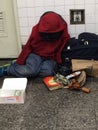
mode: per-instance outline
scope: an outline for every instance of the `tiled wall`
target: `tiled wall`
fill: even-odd
[[[17,0],[18,11],[19,17],[20,30],[21,38],[21,43],[24,44],[25,44],[30,34],[32,28],[38,21],[40,17],[44,12],[49,11],[54,11],[58,13],[63,16],[63,18],[67,21],[68,25],[69,32],[72,38],[73,36],[77,37],[79,33],[86,31],[86,32],[90,32],[98,34],[98,0]],[[71,25],[70,22],[70,14],[69,10],[71,9],[85,9],[85,24],[75,25]]]

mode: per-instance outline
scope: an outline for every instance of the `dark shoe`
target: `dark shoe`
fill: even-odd
[[[0,66],[0,77],[7,75],[7,69],[10,64],[5,64],[7,65]]]

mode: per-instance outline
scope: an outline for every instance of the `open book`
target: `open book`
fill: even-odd
[[[65,87],[63,86],[59,83],[58,83],[54,80],[54,76],[47,76],[49,77],[45,77],[44,76],[43,81],[48,89],[50,90],[54,90]]]
[[[48,76],[43,78],[43,81],[50,91],[51,90],[55,90],[61,88],[68,88],[68,86],[71,82],[71,80],[69,79],[74,78],[82,74],[83,72],[81,74],[81,71],[76,71],[78,72],[73,72],[73,73],[66,76],[66,77],[62,75],[58,74],[57,74],[54,76]]]

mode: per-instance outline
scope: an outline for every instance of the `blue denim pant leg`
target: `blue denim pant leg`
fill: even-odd
[[[42,58],[39,56],[35,54],[31,53],[28,57],[26,61],[25,65],[19,65],[16,63],[12,63],[9,67],[7,71],[8,75],[13,75],[17,77],[33,77],[37,76],[40,70],[40,66],[42,62]]]
[[[39,76],[42,77],[49,76],[50,75],[54,75],[54,72],[57,66],[57,62],[53,60],[44,60],[41,65],[40,68]]]

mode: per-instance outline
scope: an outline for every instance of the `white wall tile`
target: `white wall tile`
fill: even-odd
[[[29,30],[28,27],[21,27],[20,31],[21,33],[21,35],[26,36],[30,35],[29,34]]]
[[[98,34],[98,24],[95,24],[96,33]]]
[[[23,27],[27,27],[28,25],[28,19],[26,17],[22,18],[24,17],[20,18],[20,26]]]
[[[21,34],[22,40],[22,44],[25,44],[25,42],[28,36],[30,35],[32,27],[37,23],[38,23],[40,17],[44,12],[49,11],[53,11],[59,13],[64,18],[68,25],[68,29],[71,36],[78,36],[78,33],[80,33],[84,31],[92,32],[94,33],[98,33],[98,0],[17,0],[18,14],[20,25]],[[85,24],[77,25],[70,25],[70,9],[85,9]]]
[[[27,8],[27,17],[35,17],[36,16],[36,12],[35,7],[33,8]]]
[[[28,39],[28,36],[21,36],[21,41],[23,45],[25,45]]]
[[[65,6],[68,5],[74,5],[75,4],[75,0],[65,0]]]
[[[29,37],[32,31],[33,27],[34,26],[28,28],[28,37]]]
[[[95,33],[96,29],[96,25],[94,24],[88,24],[84,25],[86,26],[86,31],[89,32]]]
[[[97,25],[98,23],[98,15],[94,15],[96,16],[96,21],[95,21]]]
[[[29,27],[33,27],[37,22],[36,17],[29,17],[28,19],[28,23]]]
[[[26,0],[27,6],[28,7],[35,7],[35,0]]]
[[[85,25],[76,25],[76,28],[75,33],[79,34],[85,31]]]
[[[65,20],[69,27],[70,25],[70,20],[69,15],[66,15],[62,16]]]
[[[37,7],[36,9],[35,7],[36,17],[40,16],[45,12],[45,8],[43,7]]]
[[[54,0],[54,4],[57,5],[64,5],[65,4],[65,0]]]
[[[75,9],[74,6],[75,5],[67,5],[69,6],[65,6],[65,15],[70,15],[70,9]]]
[[[25,0],[21,0],[21,3],[20,0],[17,0],[17,6],[20,7],[26,7],[27,5],[27,1]]]
[[[86,24],[91,23],[93,24],[96,23],[96,19],[95,15],[89,15],[91,14],[87,15],[86,14],[85,21]]]
[[[83,0],[74,0],[74,4],[79,4],[80,5],[85,3],[85,1]]]
[[[65,15],[65,10],[64,6],[55,6],[55,12],[59,13],[57,14]]]
[[[45,8],[44,6],[45,12],[50,11],[55,11],[54,6],[45,6]]]
[[[76,37],[76,34],[74,33],[70,33],[70,37],[73,38],[71,37]]]
[[[43,6],[44,4],[44,0],[35,0],[35,6]]]
[[[89,4],[85,5],[85,11],[86,9],[85,13],[88,15],[94,15],[95,13],[95,5],[93,4]]]
[[[77,25],[69,25],[68,28],[69,28],[69,32],[70,34],[74,34],[76,31],[76,27],[75,26]]]
[[[36,23],[38,23],[40,18],[41,17],[36,17]]]
[[[96,4],[95,7],[95,14],[97,14],[98,16],[98,4]]]
[[[23,17],[23,18],[28,16],[27,12],[27,8],[20,8],[19,7],[18,12],[19,17]]]
[[[84,9],[84,5],[79,5],[75,4],[74,7],[76,9]]]
[[[95,3],[98,3],[98,0],[95,0]]]
[[[54,6],[54,0],[44,0],[44,1],[43,5],[46,6]]]
[[[95,4],[96,0],[85,0],[85,4]]]
[[[79,33],[75,33],[75,38],[78,39]]]

